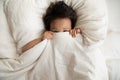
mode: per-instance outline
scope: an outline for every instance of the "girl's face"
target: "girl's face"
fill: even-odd
[[[67,31],[71,30],[71,20],[68,18],[58,18],[54,20],[53,20],[50,25],[50,31],[57,32],[69,32]]]

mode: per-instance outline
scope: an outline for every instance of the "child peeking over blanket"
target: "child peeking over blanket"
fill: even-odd
[[[77,20],[77,15],[75,11],[76,10],[73,10],[71,6],[66,5],[63,1],[59,1],[55,3],[52,3],[48,8],[45,15],[44,14],[43,19],[46,31],[44,32],[42,37],[34,40],[28,43],[22,48],[22,52],[24,52],[33,47],[40,42],[45,39],[52,39],[54,37],[54,33],[59,32],[69,32],[72,37],[76,37],[76,33],[77,34],[81,32],[79,28],[74,28]]]

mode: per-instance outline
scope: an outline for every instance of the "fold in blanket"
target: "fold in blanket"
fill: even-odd
[[[0,60],[0,80],[108,80],[107,68],[106,67],[105,63],[104,58],[100,52],[99,49],[86,51],[88,50],[84,49],[82,42],[82,36],[78,34],[76,38],[72,38],[71,35],[70,36],[68,32],[58,32],[60,33],[55,33],[54,38],[51,40],[45,40],[40,43],[34,47],[24,53],[19,57],[14,60],[8,59]]]

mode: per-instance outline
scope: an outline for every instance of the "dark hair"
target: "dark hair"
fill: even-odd
[[[73,30],[73,27],[74,29],[77,20],[77,16],[76,12],[72,9],[72,7],[67,5],[62,1],[57,1],[59,2],[51,3],[47,10],[45,15],[43,16],[43,20],[45,27],[46,30],[50,30],[50,25],[52,21],[58,18],[69,18],[71,21],[72,25],[71,25]]]

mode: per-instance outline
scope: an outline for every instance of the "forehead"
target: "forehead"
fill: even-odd
[[[68,18],[58,18],[54,20],[51,22],[51,28],[59,28],[57,27],[62,28],[71,28],[71,20]]]

